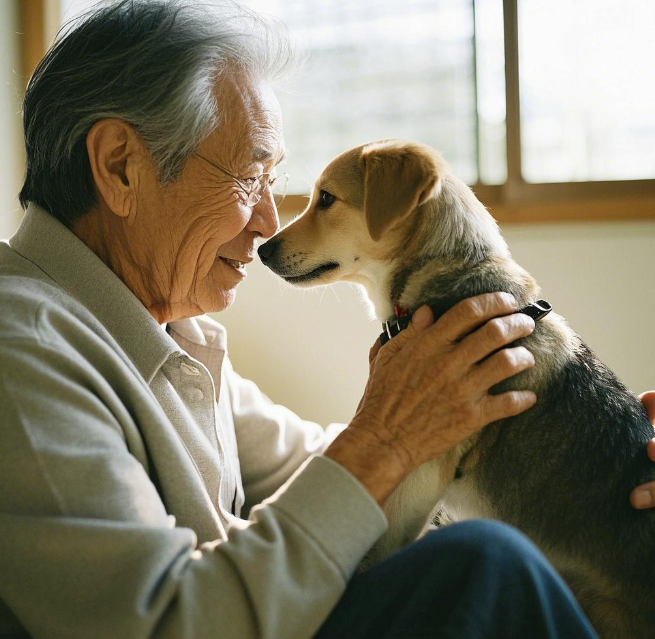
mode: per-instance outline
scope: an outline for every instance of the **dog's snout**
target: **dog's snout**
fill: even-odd
[[[258,253],[263,263],[265,264],[271,260],[275,255],[278,251],[281,241],[282,240],[272,239],[262,244],[258,249]]]

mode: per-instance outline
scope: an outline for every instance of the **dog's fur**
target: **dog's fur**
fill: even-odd
[[[536,365],[491,390],[497,392],[513,388],[534,389],[539,403],[522,415],[494,423],[452,451],[420,467],[399,486],[384,506],[391,527],[368,558],[375,562],[419,536],[438,509],[440,523],[476,517],[495,518],[517,526],[537,544],[566,579],[600,635],[606,639],[641,638],[655,634],[655,511],[635,511],[627,499],[632,488],[655,477],[655,465],[647,459],[645,447],[654,432],[640,402],[592,353],[559,315],[552,313],[536,325],[533,335],[520,341],[535,355]],[[394,303],[413,311],[427,302],[437,317],[462,299],[485,292],[508,291],[523,305],[536,300],[539,290],[533,278],[513,261],[493,218],[465,184],[452,175],[438,153],[423,145],[396,140],[385,140],[350,149],[332,161],[318,178],[307,210],[259,250],[265,264],[290,283],[312,286],[346,280],[364,286],[378,320],[392,319]]]

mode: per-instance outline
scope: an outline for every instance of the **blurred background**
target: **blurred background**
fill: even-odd
[[[244,4],[285,21],[308,60],[300,71],[278,87],[290,157],[284,168],[291,176],[288,195],[280,211],[283,224],[302,209],[314,178],[333,156],[352,146],[383,137],[403,137],[427,143],[440,150],[455,172],[468,182],[498,220],[515,259],[537,278],[545,296],[608,365],[636,392],[655,387],[654,281],[655,211],[655,4],[648,0],[386,0],[253,0]],[[368,320],[357,290],[345,284],[299,292],[279,281],[256,262],[240,287],[234,306],[215,317],[228,327],[230,353],[237,371],[255,381],[273,399],[318,422],[349,421],[361,394],[367,375],[367,352],[381,328]],[[4,149],[0,156],[0,237],[10,237],[22,218],[17,199],[23,172],[20,102],[26,80],[62,24],[94,4],[84,0],[4,0],[0,4],[0,121]]]

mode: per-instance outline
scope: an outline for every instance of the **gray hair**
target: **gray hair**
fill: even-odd
[[[37,67],[29,83],[23,103],[23,115],[27,161],[26,177],[19,198],[24,209],[30,201],[40,205],[67,226],[90,210],[98,201],[86,147],[86,136],[93,124],[102,118],[118,118],[132,125],[146,145],[162,182],[175,181],[188,157],[219,123],[219,108],[213,90],[218,78],[229,68],[270,82],[286,72],[294,61],[293,44],[285,27],[279,22],[251,11],[233,1],[202,3],[183,0],[124,0],[97,6],[62,29],[54,44]]]

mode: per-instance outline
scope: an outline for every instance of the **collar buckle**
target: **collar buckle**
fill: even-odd
[[[517,313],[522,313],[527,315],[532,318],[536,322],[538,322],[551,312],[553,306],[545,300],[540,299],[535,302],[527,305],[514,312]]]
[[[411,321],[411,315],[406,314],[400,317],[396,317],[390,320],[383,322],[382,327],[383,331],[380,336],[381,344],[383,345],[403,330],[407,328]]]

